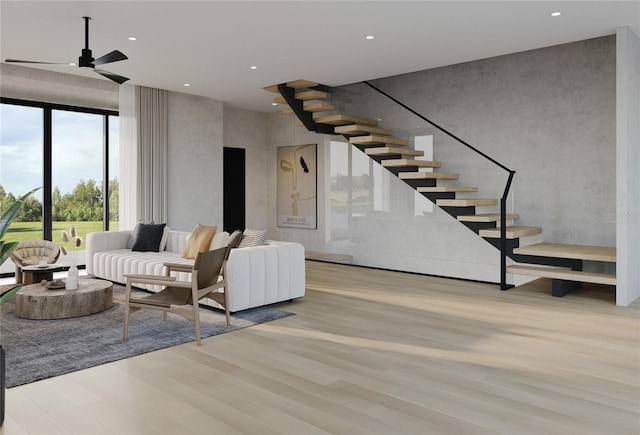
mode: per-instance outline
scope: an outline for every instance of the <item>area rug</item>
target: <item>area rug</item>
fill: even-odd
[[[0,341],[6,352],[6,384],[9,388],[118,360],[184,343],[195,341],[195,328],[189,321],[175,314],[169,314],[165,322],[162,318],[162,311],[140,310],[130,316],[129,341],[122,341],[124,310],[124,286],[114,285],[114,305],[111,309],[92,315],[77,318],[53,320],[28,320],[15,317],[13,299],[2,305],[0,324]],[[202,308],[200,314],[202,338],[232,331],[290,316],[289,312],[266,306],[234,313],[231,317],[231,326],[227,326],[224,312]]]

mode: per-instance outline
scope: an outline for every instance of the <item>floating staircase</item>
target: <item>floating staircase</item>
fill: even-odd
[[[505,226],[504,239],[499,224],[502,220],[501,213],[477,213],[477,207],[493,207],[499,204],[499,200],[491,198],[458,198],[457,193],[472,194],[478,192],[478,187],[441,186],[437,183],[459,179],[459,174],[435,171],[443,166],[440,162],[415,159],[425,154],[421,151],[408,148],[409,140],[394,137],[391,130],[379,127],[378,121],[345,114],[320,114],[334,111],[335,107],[330,102],[331,88],[304,79],[267,87],[266,91],[278,93],[273,102],[289,105],[282,113],[297,116],[296,124],[321,134],[341,134],[353,145],[387,169],[461,223],[473,231],[485,240],[506,253],[515,263],[506,267],[506,274],[552,278],[552,295],[563,296],[579,287],[582,282],[616,285],[616,275],[582,271],[583,261],[596,261],[616,264],[615,248],[551,244],[547,243],[529,244],[528,240],[543,233],[540,227]],[[505,214],[505,221],[513,222],[519,219],[519,214]],[[429,168],[433,171],[421,172],[419,168]],[[502,288],[507,289],[503,281]]]

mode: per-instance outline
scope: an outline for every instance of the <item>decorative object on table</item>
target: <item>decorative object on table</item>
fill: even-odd
[[[302,145],[278,147],[277,152],[278,167],[277,172],[277,226],[282,227],[317,229],[317,157],[316,144]]]
[[[77,250],[82,244],[83,240],[77,233],[75,226],[71,226],[69,233],[65,231],[62,232],[62,241],[65,243],[72,243],[72,245],[75,249],[69,253],[63,245],[61,249],[64,255],[69,257],[70,265],[66,282],[66,290],[77,290],[79,273],[77,266],[78,251]]]
[[[56,289],[61,289],[65,288],[66,284],[65,281],[58,279],[54,279],[56,280],[48,281],[45,280],[40,284],[51,290]]]
[[[0,266],[6,261],[17,246],[19,242],[4,242],[3,238],[6,231],[14,220],[25,201],[28,197],[40,188],[40,186],[17,199],[0,217]],[[5,412],[5,372],[6,368],[5,359],[5,350],[0,343],[0,427],[3,424]],[[0,291],[0,307],[10,298],[22,288],[22,284],[17,284],[4,290]]]

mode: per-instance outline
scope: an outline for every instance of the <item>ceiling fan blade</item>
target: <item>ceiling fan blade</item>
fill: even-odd
[[[6,59],[5,62],[10,63],[22,63],[37,64],[41,64],[62,65],[73,65],[70,63],[58,63],[48,62],[34,61],[24,60],[10,59]]]
[[[126,82],[129,78],[118,75],[107,71],[98,69],[94,69],[95,72],[100,74],[109,79],[119,84]]]
[[[117,50],[115,50],[97,59],[92,62],[95,65],[99,65],[107,63],[115,62],[125,60],[129,58],[121,52]]]

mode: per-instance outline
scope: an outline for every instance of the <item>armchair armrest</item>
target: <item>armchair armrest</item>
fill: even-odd
[[[193,265],[191,265],[180,263],[176,263],[166,262],[162,265],[167,268],[167,274],[168,274],[173,271],[179,272],[192,273],[193,271]]]
[[[125,274],[124,276],[127,284],[132,284],[136,283],[141,284],[148,284],[153,285],[168,286],[166,285],[176,286],[177,282],[175,277],[165,276],[148,275],[134,274]]]
[[[192,288],[193,285],[191,281],[178,281],[176,277],[166,276],[149,275],[133,274],[125,274],[124,276],[127,284],[131,283],[131,284],[135,283],[176,287],[188,288]]]

